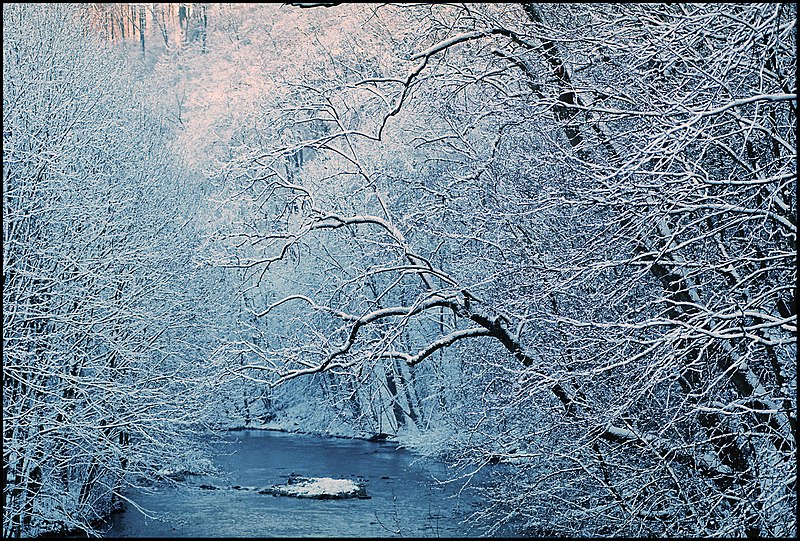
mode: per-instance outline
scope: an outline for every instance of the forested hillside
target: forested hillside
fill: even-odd
[[[269,427],[320,433],[385,438],[486,474],[493,484],[470,519],[499,528],[508,523],[525,535],[751,537],[793,536],[797,528],[797,275],[796,6],[792,3],[710,4],[295,4],[5,4],[3,8],[3,401],[4,535],[17,536],[78,527],[85,529],[125,499],[124,487],[174,471],[202,469],[206,461],[194,435],[232,426]]]

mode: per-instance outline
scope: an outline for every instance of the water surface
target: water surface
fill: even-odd
[[[453,474],[442,464],[396,448],[393,444],[266,431],[248,430],[232,432],[216,447],[222,453],[214,459],[221,473],[211,476],[190,476],[186,486],[163,485],[127,492],[127,496],[149,511],[152,516],[148,517],[131,505],[127,511],[113,516],[105,536],[124,537],[335,537],[453,537],[478,536],[481,532],[462,522],[478,503],[468,491],[456,497],[461,485],[437,483],[434,478],[444,479]],[[319,500],[266,495],[227,488],[235,485],[257,487],[285,483],[291,473],[309,477],[331,477],[365,481],[369,499]],[[200,485],[221,486],[220,490],[204,490]]]

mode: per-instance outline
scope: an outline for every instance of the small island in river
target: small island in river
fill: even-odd
[[[302,477],[293,473],[284,485],[274,485],[261,489],[258,493],[302,498],[321,499],[345,499],[350,498],[369,499],[364,484],[347,479],[335,479],[327,477]]]

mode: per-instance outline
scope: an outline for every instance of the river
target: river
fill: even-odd
[[[217,447],[220,452],[214,459],[220,473],[212,476],[189,476],[188,483],[177,486],[166,484],[129,491],[126,495],[153,515],[149,518],[130,504],[126,511],[113,515],[104,536],[115,537],[457,537],[479,536],[481,532],[462,521],[480,503],[467,491],[456,497],[460,485],[435,483],[434,478],[446,479],[448,471],[444,464],[396,448],[393,444],[268,431],[246,430],[229,433]],[[285,483],[291,473],[309,477],[325,477],[364,480],[369,499],[320,500],[266,495],[258,492],[228,488],[237,485],[255,487]],[[200,485],[223,487],[217,490],[204,489]]]

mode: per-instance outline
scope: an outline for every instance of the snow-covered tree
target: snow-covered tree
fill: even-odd
[[[509,462],[512,479],[492,510],[535,531],[597,535],[788,535],[795,531],[796,483],[796,9],[790,4],[641,5],[472,4],[466,5],[363,6],[335,5],[310,11],[323,28],[348,26],[347,37],[305,40],[319,55],[318,69],[283,85],[289,97],[265,111],[245,150],[223,171],[237,197],[246,197],[253,213],[226,237],[240,244],[228,264],[247,270],[258,290],[253,313],[276,331],[240,372],[273,384],[320,372],[336,375],[343,396],[356,397],[372,375],[427,379],[408,393],[389,390],[400,421],[421,391],[429,398],[468,389],[463,407],[479,418],[463,423],[466,461]],[[435,390],[433,364],[451,361],[449,390]]]
[[[79,528],[85,530],[124,499],[122,487],[141,476],[149,477],[187,455],[186,434],[201,425],[203,388],[210,381],[201,360],[215,347],[214,323],[207,320],[218,299],[213,277],[192,261],[198,244],[195,226],[196,196],[167,147],[164,128],[148,114],[148,108],[127,78],[124,59],[100,43],[73,5],[17,4],[3,6],[3,536],[27,536]]]

